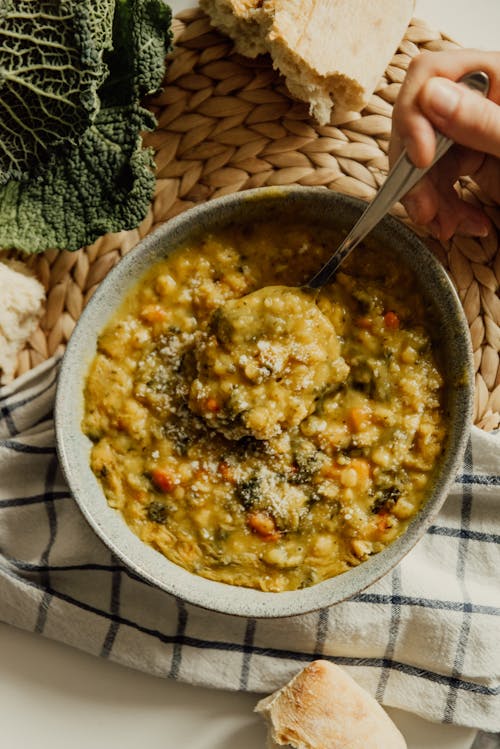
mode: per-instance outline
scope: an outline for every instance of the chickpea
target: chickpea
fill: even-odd
[[[330,556],[334,551],[335,543],[333,537],[325,534],[322,534],[317,536],[312,548],[312,552],[315,556],[324,557]]]
[[[340,477],[340,481],[343,486],[348,488],[352,488],[356,486],[358,482],[358,475],[357,471],[353,468],[348,467],[342,470]]]
[[[400,497],[392,509],[392,513],[399,519],[403,520],[409,518],[414,514],[416,509],[414,504],[409,500],[405,498]]]
[[[369,541],[364,540],[360,539],[351,539],[351,548],[356,557],[362,560],[366,559],[373,551],[373,544]]]

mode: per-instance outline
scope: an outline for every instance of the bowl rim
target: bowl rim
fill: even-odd
[[[110,508],[100,486],[89,465],[90,441],[81,430],[84,380],[95,351],[97,337],[128,292],[153,263],[183,243],[179,239],[220,212],[225,217],[259,202],[257,210],[267,201],[319,201],[325,211],[340,206],[359,213],[367,204],[356,198],[320,187],[261,187],[229,194],[192,207],[166,222],[142,239],[103,279],[78,320],[60,364],[54,412],[57,451],[62,471],[71,493],[84,517],[99,538],[126,567],[141,578],[168,593],[199,607],[224,614],[257,618],[276,618],[305,614],[351,598],[390,572],[417,543],[440,510],[462,462],[472,421],[474,371],[468,326],[458,294],[443,267],[413,231],[392,216],[386,216],[371,233],[386,229],[395,237],[417,247],[421,257],[423,273],[437,280],[444,298],[439,303],[453,311],[454,337],[453,344],[465,359],[461,362],[463,374],[453,386],[458,405],[454,421],[450,421],[450,432],[439,475],[430,497],[402,535],[382,551],[347,572],[309,587],[293,591],[269,592],[213,581],[186,570],[140,540],[126,524],[119,512]],[[165,247],[170,238],[172,245],[169,249]]]

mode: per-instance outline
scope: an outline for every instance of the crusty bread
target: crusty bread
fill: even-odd
[[[34,330],[42,311],[45,294],[43,286],[28,272],[22,263],[13,261],[0,262],[0,384],[5,384],[12,380],[16,367],[18,353]]]
[[[200,0],[200,6],[210,17],[213,24],[221,31],[233,39],[236,51],[248,57],[255,57],[268,51],[262,34],[261,25],[263,20],[262,7],[262,0]]]
[[[251,57],[266,51],[270,53],[274,65],[285,77],[289,91],[299,99],[309,103],[311,112],[321,125],[329,122],[333,105],[340,110],[360,111],[368,101],[404,34],[413,12],[414,0],[378,0],[372,3],[365,0],[200,0],[200,5],[210,16],[214,25],[234,39],[236,51]]]
[[[287,685],[259,702],[254,710],[263,715],[269,724],[268,749],[290,744],[295,749],[406,749],[407,745],[402,735],[380,705],[343,670],[330,662],[319,660],[311,663],[296,675]]]

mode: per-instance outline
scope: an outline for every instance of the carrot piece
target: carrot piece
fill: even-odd
[[[233,483],[235,481],[233,472],[230,466],[225,461],[221,461],[218,465],[218,471],[221,477],[226,481]]]
[[[350,466],[355,469],[359,477],[363,479],[367,479],[370,474],[370,465],[369,461],[364,458],[355,457],[351,459]]]
[[[220,406],[218,402],[215,398],[211,397],[210,397],[206,399],[206,403],[205,404],[208,411],[212,413],[216,413],[220,410]]]
[[[176,483],[172,474],[163,469],[159,468],[154,468],[151,473],[151,479],[154,486],[160,491],[167,493],[172,491],[176,485]]]
[[[248,514],[247,519],[247,524],[251,530],[266,540],[277,540],[281,535],[277,528],[273,519],[267,513],[256,511]]]
[[[371,413],[369,410],[363,407],[352,407],[347,415],[347,423],[349,428],[351,432],[359,432],[366,426],[370,419]]]
[[[387,520],[387,513],[378,513],[377,527],[379,531],[383,531],[388,527]]]
[[[325,476],[332,479],[339,479],[343,467],[334,462],[329,464],[325,464],[321,469],[321,475]]]
[[[365,330],[371,330],[371,329],[373,325],[373,321],[371,318],[367,317],[360,317],[356,319],[356,323],[357,327],[358,327]]]
[[[399,316],[393,311],[387,311],[384,316],[384,323],[385,327],[391,330],[396,330],[400,328],[400,323]]]
[[[146,306],[141,310],[140,315],[141,320],[145,322],[151,323],[164,322],[167,316],[166,312],[161,306],[152,304]]]

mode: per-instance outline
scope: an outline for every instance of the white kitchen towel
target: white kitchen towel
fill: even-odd
[[[50,360],[0,391],[0,620],[152,674],[216,688],[269,692],[282,685],[307,662],[321,656],[342,666],[384,705],[406,709],[431,720],[500,732],[500,435],[473,430],[464,465],[436,522],[400,565],[380,581],[352,599],[308,615],[279,620],[244,619],[216,614],[193,607],[144,582],[117,560],[91,531],[70,494],[58,467],[52,413],[58,364]]]

